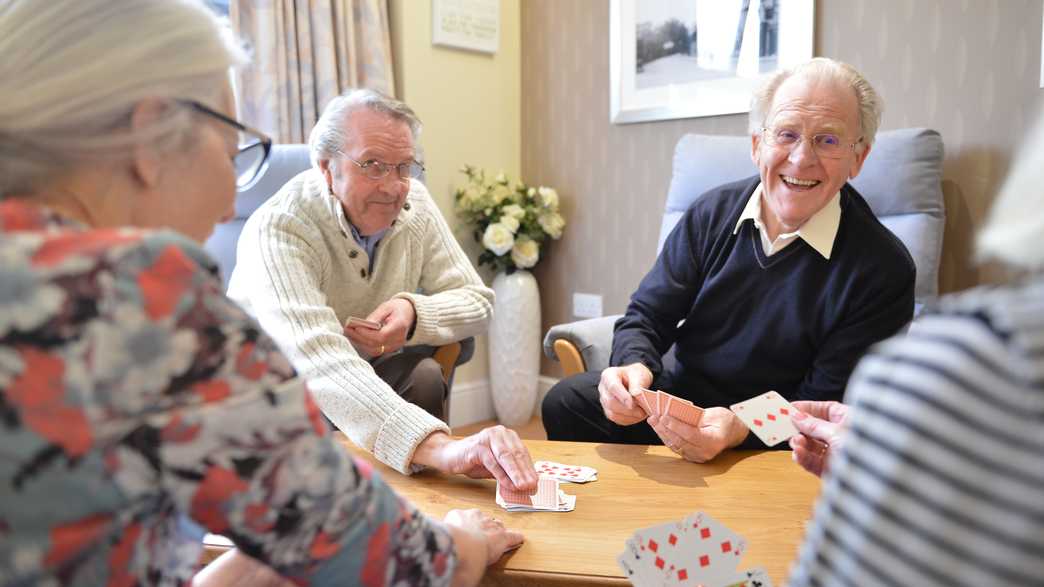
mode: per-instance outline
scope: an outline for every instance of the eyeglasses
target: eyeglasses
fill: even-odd
[[[862,137],[855,142],[847,143],[843,142],[839,136],[829,133],[820,133],[812,136],[811,141],[813,149],[819,157],[835,159],[840,158],[845,154],[846,150],[862,142]],[[763,138],[771,145],[791,151],[806,137],[794,130],[781,127],[774,128],[762,127],[761,132]]]
[[[364,175],[371,180],[381,180],[388,176],[392,169],[395,169],[400,180],[407,180],[411,178],[418,179],[420,178],[425,169],[423,165],[417,161],[413,160],[395,165],[381,162],[376,160],[368,160],[364,162],[357,161],[346,154],[342,151],[337,151],[361,169]]]
[[[234,166],[236,170],[237,177],[236,181],[237,191],[242,192],[254,186],[261,177],[267,167],[272,145],[272,139],[262,132],[247,126],[194,100],[178,100],[178,102],[199,112],[212,117],[232,126],[238,131],[238,141],[239,151],[234,158]]]

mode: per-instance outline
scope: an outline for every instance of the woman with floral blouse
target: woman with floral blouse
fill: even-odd
[[[243,60],[240,50],[215,17],[194,0],[0,0],[0,213],[0,585],[175,585],[191,583],[204,530],[229,536],[240,550],[209,572],[225,581],[255,560],[298,585],[475,584],[489,564],[523,538],[477,510],[451,512],[442,523],[428,518],[396,495],[363,462],[354,460],[332,440],[316,405],[272,340],[222,290],[216,267],[199,246],[217,222],[231,216],[236,189],[248,186],[262,171],[271,141],[235,121],[228,70]]]

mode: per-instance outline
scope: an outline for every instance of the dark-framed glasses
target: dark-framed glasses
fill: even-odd
[[[810,140],[813,149],[819,157],[834,159],[841,158],[847,151],[863,141],[862,137],[854,142],[844,142],[839,135],[828,133],[820,133],[807,137],[796,130],[784,127],[762,127],[761,132],[762,138],[771,145],[791,152],[802,140]]]
[[[212,109],[194,100],[178,100],[178,102],[201,113],[215,118],[235,128],[238,132],[238,143],[239,151],[234,158],[234,164],[237,176],[236,181],[237,191],[244,191],[254,186],[263,174],[267,167],[272,146],[272,139],[264,133]]]
[[[413,160],[397,164],[392,164],[381,162],[376,160],[358,161],[344,153],[339,151],[348,160],[360,168],[362,172],[368,179],[375,180],[381,180],[388,176],[392,169],[396,170],[397,176],[400,180],[419,179],[422,175],[425,169],[420,162]]]

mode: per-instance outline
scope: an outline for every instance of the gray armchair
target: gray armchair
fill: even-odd
[[[938,295],[938,277],[945,217],[941,181],[943,142],[938,132],[929,129],[914,128],[880,132],[859,176],[850,182],[865,198],[876,215],[907,247],[916,264],[915,317],[925,303]],[[673,227],[693,201],[711,188],[758,173],[750,158],[750,137],[687,134],[680,139],[674,152],[673,171],[658,242],[658,252]],[[602,370],[608,366],[614,325],[618,315],[557,325],[551,328],[544,339],[544,352],[550,358],[561,361],[566,376],[589,370]],[[669,351],[665,363],[672,360]]]
[[[237,241],[244,225],[250,214],[281,188],[290,179],[311,166],[308,146],[301,144],[273,145],[268,167],[261,178],[253,187],[237,195],[234,219],[217,226],[214,233],[205,244],[205,248],[217,261],[221,269],[225,287],[235,266]],[[447,383],[451,388],[455,367],[468,361],[473,356],[475,343],[471,336],[461,341],[440,346],[417,345],[405,347],[404,352],[419,353],[434,357],[439,363]],[[444,412],[448,418],[449,408],[447,403]]]

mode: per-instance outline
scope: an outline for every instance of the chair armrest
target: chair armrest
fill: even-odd
[[[545,355],[550,358],[562,361],[568,377],[582,371],[601,370],[607,367],[609,362],[614,324],[622,315],[614,315],[556,325],[550,329],[545,337],[543,345]],[[563,361],[555,349],[556,341],[572,346],[582,359],[582,364],[577,366],[573,360]],[[568,348],[560,344],[559,347],[564,350]]]
[[[475,344],[474,337],[468,337],[459,341],[437,346],[429,345],[412,345],[403,347],[402,351],[406,353],[414,353],[432,357],[439,363],[442,369],[444,378],[449,382],[456,366],[463,364],[470,360],[474,354]]]

